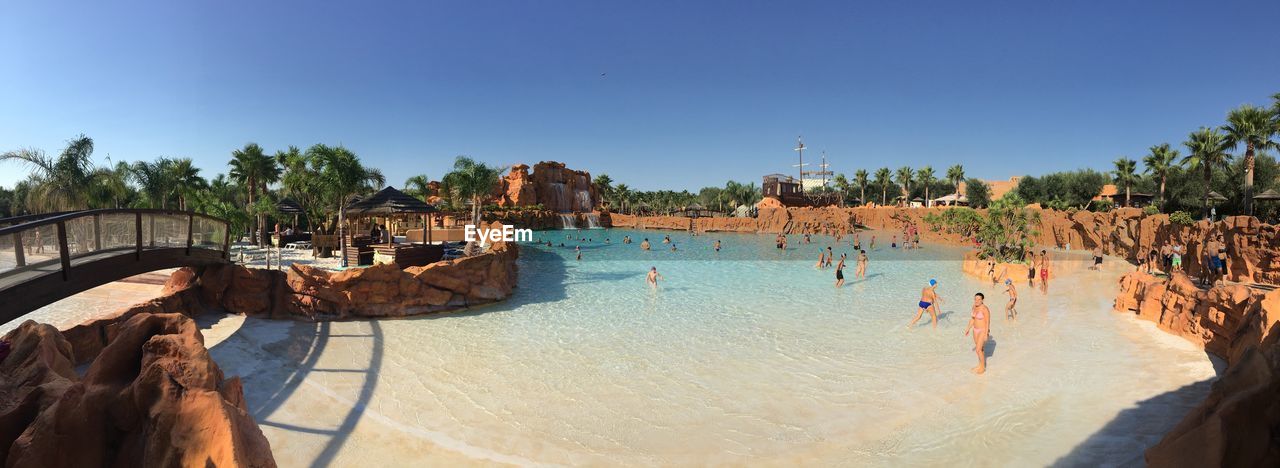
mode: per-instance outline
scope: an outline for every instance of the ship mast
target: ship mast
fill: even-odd
[[[803,179],[805,172],[803,168],[808,165],[803,162],[803,151],[805,148],[801,136],[797,136],[797,147],[793,149],[793,150],[798,152],[799,158],[799,164],[793,165],[793,167],[798,167],[799,177],[798,182],[800,191],[804,192]]]

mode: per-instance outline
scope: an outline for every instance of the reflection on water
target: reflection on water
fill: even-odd
[[[1133,462],[1206,393],[1213,369],[1201,350],[1109,308],[1121,265],[1108,272],[1078,272],[1052,282],[1045,294],[1021,284],[1018,321],[1004,321],[1002,290],[961,276],[958,250],[933,247],[908,253],[877,245],[865,280],[854,279],[851,260],[845,288],[834,289],[834,269],[814,269],[819,250],[834,241],[823,236],[782,253],[773,248],[773,236],[599,231],[537,233],[556,247],[523,245],[519,287],[509,301],[467,313],[403,320],[334,323],[329,326],[254,321],[228,332],[212,351],[227,373],[245,375],[249,402],[283,465],[413,463],[425,456],[448,462],[653,465],[762,462],[779,463],[1044,464],[1102,460]],[[974,291],[987,294],[994,313],[988,374],[973,376],[972,340],[963,335]],[[939,279],[943,313],[935,331],[925,324],[907,331],[921,289],[930,278]],[[665,278],[657,292],[646,286],[643,275],[654,265]],[[669,234],[680,250],[673,253],[660,239]],[[647,236],[655,250],[642,253],[638,243]],[[725,244],[720,254],[710,247],[717,238]],[[847,240],[834,251],[853,254]],[[593,242],[564,238],[589,235]],[[637,244],[620,243],[629,233]]]

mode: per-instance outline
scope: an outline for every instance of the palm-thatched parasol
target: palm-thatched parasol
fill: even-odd
[[[1209,191],[1208,196],[1209,200],[1215,202],[1223,202],[1229,200],[1224,196],[1215,191]]]
[[[403,192],[389,186],[376,193],[360,200],[346,207],[348,219],[354,218],[379,216],[384,217],[418,215],[426,215],[439,211],[437,208]],[[431,242],[430,234],[432,225],[424,220],[428,233],[427,241]],[[388,236],[389,243],[392,236]]]
[[[1280,200],[1280,194],[1273,189],[1269,189],[1264,191],[1253,197],[1254,200],[1269,201]]]

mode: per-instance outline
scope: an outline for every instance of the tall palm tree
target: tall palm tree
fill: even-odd
[[[489,196],[497,185],[499,177],[506,168],[493,168],[465,156],[457,156],[454,165],[454,170],[445,176],[454,190],[463,198],[469,198],[472,204],[472,224],[476,225],[480,223],[484,199]]]
[[[916,177],[918,183],[924,188],[925,196],[925,206],[930,206],[931,201],[930,194],[930,187],[936,180],[935,174],[931,166],[926,165],[926,166],[918,171]]]
[[[429,178],[424,174],[419,174],[408,178],[404,183],[405,192],[410,195],[425,201],[430,195],[430,190],[429,186],[430,182]]]
[[[879,168],[875,174],[875,183],[882,188],[882,194],[881,205],[887,205],[887,186],[891,183],[892,171],[888,168]]]
[[[322,144],[316,144],[306,150],[306,155],[312,159],[315,170],[326,188],[330,206],[337,205],[338,217],[338,225],[336,231],[339,235],[340,250],[345,251],[345,207],[350,197],[366,189],[371,183],[378,183],[381,174],[362,165],[358,157],[354,153],[342,146],[333,147]],[[342,255],[344,267],[346,265],[346,256]]]
[[[1222,127],[1228,147],[1236,147],[1241,144],[1245,145],[1244,164],[1245,173],[1243,201],[1245,214],[1253,215],[1253,202],[1255,151],[1263,151],[1277,146],[1277,142],[1273,138],[1277,132],[1276,123],[1271,112],[1261,107],[1250,105],[1244,105],[1229,112],[1227,118],[1227,124]]]
[[[199,175],[200,169],[195,167],[191,158],[172,159],[172,163],[168,168],[168,177],[174,185],[171,189],[178,200],[178,208],[184,211],[188,210],[188,199],[199,191],[207,190],[208,184],[206,180]]]
[[[21,200],[27,208],[45,211],[52,211],[81,209],[87,207],[88,193],[95,170],[91,158],[94,148],[94,143],[92,139],[82,134],[66,142],[67,146],[58,157],[50,157],[39,149],[25,148],[0,154],[0,161],[17,161],[25,163],[32,171],[28,179],[26,200]]]
[[[1114,161],[1115,170],[1113,172],[1113,182],[1119,187],[1123,188],[1125,192],[1125,206],[1131,206],[1131,189],[1133,184],[1137,181],[1138,177],[1136,173],[1136,161],[1125,157],[1121,157]]]
[[[955,196],[957,203],[960,195],[960,189],[959,185],[965,178],[965,174],[963,166],[959,164],[949,167],[946,174],[948,180],[952,182],[955,189]]]
[[[863,169],[857,169],[854,176],[855,184],[860,188],[860,202],[864,204],[866,203],[865,193],[869,180],[869,175],[867,170]]]
[[[634,195],[627,184],[619,184],[615,186],[612,189],[614,200],[618,205],[620,212],[629,212],[627,210],[631,204],[631,199]]]
[[[602,200],[606,200],[611,199],[613,187],[613,181],[611,177],[603,173],[596,176],[593,181],[593,185],[595,185]]]
[[[124,208],[127,202],[134,194],[134,190],[129,184],[131,165],[126,162],[120,161],[113,167],[99,168],[95,177],[94,197],[98,206],[113,208]]]
[[[229,162],[230,169],[229,174],[231,178],[239,183],[247,190],[248,202],[248,207],[254,207],[259,193],[265,193],[267,185],[278,181],[281,174],[281,169],[273,158],[267,155],[257,143],[248,143],[243,148],[233,151],[232,158]],[[252,237],[260,246],[265,245],[265,238],[259,235],[263,230],[266,222],[264,214],[260,213],[256,216],[256,225]]]
[[[1231,157],[1227,151],[1229,145],[1225,136],[1217,129],[1203,127],[1191,133],[1184,145],[1190,153],[1182,160],[1182,164],[1193,170],[1199,169],[1203,172],[1204,186],[1203,216],[1207,218],[1209,214],[1209,194],[1211,190],[1212,172],[1214,168],[1224,168],[1229,164]]]
[[[913,169],[907,166],[903,166],[897,170],[896,177],[898,184],[901,185],[904,191],[904,199],[909,201],[911,194],[910,185],[914,177],[914,173]]]
[[[1172,148],[1169,143],[1163,143],[1149,148],[1149,154],[1144,157],[1143,162],[1146,168],[1147,173],[1159,179],[1159,199],[1162,206],[1165,201],[1166,182],[1168,174],[1174,166],[1179,155],[1178,150]]]

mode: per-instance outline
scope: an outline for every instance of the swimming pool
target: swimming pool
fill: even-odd
[[[315,324],[226,319],[210,327],[212,353],[228,374],[244,375],[248,401],[284,466],[315,463],[418,463],[425,458],[444,464],[469,461],[532,464],[687,465],[717,463],[1040,465],[1055,463],[1132,462],[1206,395],[1213,365],[1198,348],[1109,308],[1124,265],[1108,261],[1111,271],[1074,273],[1053,281],[1045,293],[1021,284],[1020,319],[1005,322],[1002,290],[961,275],[961,249],[933,246],[914,251],[891,250],[880,233],[865,280],[856,280],[850,259],[845,288],[834,289],[834,269],[815,269],[819,249],[831,244],[838,255],[852,247],[818,235],[810,245],[791,235],[789,250],[779,253],[771,235],[609,230],[543,231],[534,236],[554,246],[522,244],[519,287],[509,301],[467,313],[401,320]],[[972,341],[963,335],[974,291],[984,292],[994,313],[988,373],[973,375]],[[929,278],[939,279],[943,313],[935,331],[926,321],[907,331],[921,289]],[[655,292],[643,280],[652,265],[666,278]],[[654,251],[641,252],[639,242],[648,237]],[[719,254],[710,247],[717,238],[724,243]],[[679,251],[660,241],[669,234]]]

